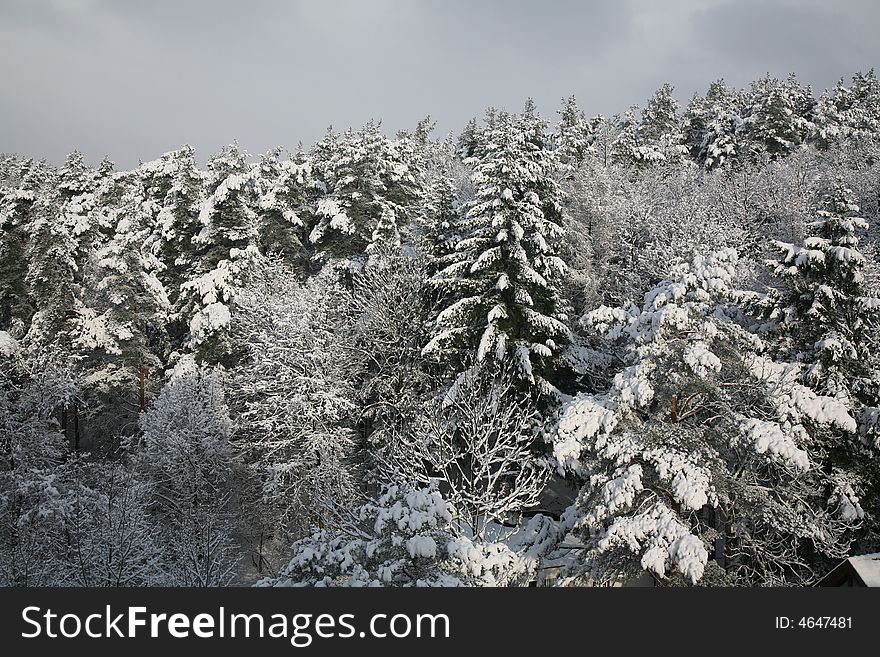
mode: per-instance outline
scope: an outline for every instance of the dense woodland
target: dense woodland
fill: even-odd
[[[429,118],[391,138],[376,124],[328,134],[311,148],[251,157],[235,143],[209,158],[203,170],[187,145],[125,172],[106,160],[93,168],[75,151],[60,168],[14,154],[0,156],[0,584],[8,586],[427,585],[526,585],[549,564],[560,566],[557,585],[614,585],[648,573],[658,585],[808,585],[846,556],[880,550],[880,255],[880,84],[871,70],[817,96],[795,78],[763,77],[741,91],[718,81],[680,108],[669,85],[619,116],[588,118],[572,96],[549,122],[528,101],[520,114],[491,109],[454,137],[436,138]]]

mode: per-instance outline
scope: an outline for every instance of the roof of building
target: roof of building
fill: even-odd
[[[855,571],[867,587],[880,587],[880,553],[874,553],[851,557],[848,560]]]
[[[816,586],[832,586],[851,585],[871,587],[880,587],[880,552],[862,555],[852,556],[842,562],[817,582]]]

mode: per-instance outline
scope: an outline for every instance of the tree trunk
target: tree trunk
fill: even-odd
[[[74,451],[78,453],[80,446],[80,432],[79,423],[78,406],[75,405],[73,408],[73,420],[74,442]]]
[[[146,377],[150,370],[145,365],[141,365],[139,372],[139,407],[141,412],[145,411],[146,405],[145,389]]]

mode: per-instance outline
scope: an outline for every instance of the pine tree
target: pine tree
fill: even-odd
[[[556,136],[559,152],[558,156],[562,164],[569,165],[575,168],[581,165],[591,151],[591,127],[582,110],[579,109],[575,96],[572,95],[563,100],[563,106],[558,112],[560,117],[556,129]]]
[[[300,153],[293,159],[280,160],[280,149],[274,149],[262,156],[257,175],[256,186],[259,202],[258,234],[260,250],[263,254],[279,253],[289,262],[304,266],[307,260],[308,241],[305,223],[301,216],[306,200],[306,188],[311,182],[311,170],[304,154]]]
[[[160,158],[144,164],[139,168],[143,183],[152,202],[152,209],[154,213],[155,234],[152,239],[152,248],[163,265],[158,275],[165,287],[172,302],[177,304],[181,285],[194,270],[197,261],[195,240],[203,228],[198,219],[202,190],[202,175],[197,166],[192,146],[185,145],[179,149],[165,153]]]
[[[604,167],[608,167],[611,162],[617,127],[620,122],[620,117],[616,115],[612,116],[610,119],[600,114],[594,117],[589,120],[590,144],[600,162]]]
[[[791,336],[793,352],[812,365],[806,378],[819,389],[837,395],[849,388],[858,388],[858,378],[866,376],[864,366],[870,363],[874,345],[873,337],[878,326],[880,303],[865,282],[865,257],[859,250],[858,231],[867,230],[867,222],[855,214],[860,210],[852,198],[852,191],[839,181],[823,201],[823,207],[817,212],[818,218],[811,226],[813,234],[805,239],[803,246],[780,242],[774,243],[781,253],[779,258],[769,263],[786,284],[782,291],[771,294],[767,302],[770,319]]]
[[[842,140],[851,139],[857,142],[873,142],[880,139],[880,85],[872,68],[866,73],[857,73],[853,76],[851,86],[847,87],[842,77],[837,83],[832,95],[826,90],[818,101],[816,111],[816,134],[820,146],[827,147]]]
[[[139,172],[135,171],[117,182],[124,191],[120,200],[107,215],[114,228],[111,239],[95,250],[93,259],[84,267],[85,294],[77,310],[74,346],[81,350],[84,360],[79,367],[97,387],[97,392],[105,395],[112,392],[130,400],[133,408],[138,400],[136,381],[144,368],[155,370],[165,349],[164,337],[170,305],[166,291],[157,276],[161,269],[161,264],[151,251],[152,221],[152,203]]]
[[[205,272],[214,269],[223,260],[235,258],[235,254],[256,245],[257,239],[257,214],[255,210],[257,199],[254,170],[247,160],[248,154],[240,150],[237,144],[231,144],[210,159],[208,163],[208,176],[206,182],[206,197],[199,211],[200,233],[192,239],[199,253],[198,271]]]
[[[79,300],[79,289],[78,280],[80,264],[77,260],[77,243],[66,225],[57,219],[61,202],[60,195],[48,193],[37,200],[33,207],[33,219],[30,226],[31,236],[27,254],[28,268],[26,279],[29,296],[36,311],[28,332],[28,341],[38,344],[50,344],[69,345],[71,337],[70,321],[73,317]]]
[[[738,134],[742,127],[737,95],[721,78],[711,84],[704,99],[695,93],[686,113],[684,135],[684,141],[692,158],[709,169],[721,167],[733,160],[738,154]]]
[[[797,382],[797,365],[776,362],[760,353],[761,344],[737,323],[736,252],[728,249],[674,268],[671,276],[646,294],[642,305],[618,308],[601,307],[584,317],[585,325],[608,341],[623,365],[604,394],[582,393],[562,408],[553,454],[562,469],[584,482],[576,503],[564,516],[588,547],[570,576],[615,583],[646,570],[658,578],[693,584],[706,577],[709,582],[744,585],[810,583],[834,561],[848,553],[852,530],[865,515],[847,477],[818,469],[822,451],[815,448],[817,436],[849,434],[857,425],[847,406],[834,398],[820,396]]]
[[[253,168],[247,161],[247,154],[241,151],[236,144],[232,144],[213,157],[208,164],[207,193],[199,212],[200,233],[193,238],[196,257],[187,280],[180,287],[181,297],[178,306],[182,317],[189,327],[189,346],[197,350],[200,357],[209,362],[220,362],[228,358],[229,305],[249,266],[250,261],[258,255],[257,239],[257,195]]]
[[[637,160],[647,163],[659,161],[679,161],[686,151],[682,145],[683,137],[679,123],[678,112],[678,103],[673,95],[673,87],[669,84],[664,84],[653,95],[642,112],[641,122],[638,128],[640,146],[637,151]]]
[[[313,220],[309,241],[332,256],[343,257],[362,256],[374,244],[399,244],[401,228],[410,220],[411,204],[416,197],[415,180],[400,152],[398,145],[383,135],[378,124],[370,123],[359,131],[348,131],[340,135],[330,134],[314,148],[311,166],[316,179],[324,191],[312,208]]]
[[[11,328],[17,334],[22,333],[29,322],[34,310],[28,295],[27,275],[28,271],[28,253],[34,217],[34,207],[50,179],[50,172],[44,164],[30,160],[26,165],[22,175],[14,187],[0,188],[0,328]]]
[[[777,350],[801,361],[800,379],[812,388],[847,405],[858,422],[858,434],[855,427],[844,436],[823,433],[816,442],[824,470],[839,478],[841,489],[857,491],[868,512],[865,530],[859,536],[869,538],[880,520],[871,511],[877,508],[880,491],[874,460],[880,444],[880,386],[877,332],[880,327],[880,299],[865,279],[866,259],[859,249],[859,232],[867,229],[868,223],[857,215],[859,208],[853,201],[851,190],[838,181],[825,197],[810,235],[801,246],[776,242],[781,256],[769,263],[785,285],[781,290],[771,290],[762,302],[770,326],[776,329]]]
[[[640,126],[640,134],[646,141],[657,143],[667,139],[672,144],[679,131],[678,110],[678,104],[673,95],[674,88],[669,84],[664,84],[653,95],[642,112],[642,118]]]
[[[771,157],[787,156],[803,143],[814,127],[812,121],[815,102],[810,87],[802,87],[793,74],[784,81],[773,78],[768,75],[752,83],[750,90],[746,95],[743,132],[755,156],[765,152]]]
[[[58,182],[57,187],[62,199],[67,201],[93,190],[95,185],[97,174],[93,169],[86,164],[83,154],[78,151],[74,151],[67,156],[64,166],[58,171]]]
[[[99,220],[103,208],[102,203],[103,197],[112,195],[112,176],[100,177],[97,171],[85,163],[82,153],[75,151],[67,156],[64,166],[58,171],[57,189],[60,201],[59,208],[59,220],[64,223],[70,235],[76,240],[76,258],[79,263],[84,262],[97,241],[101,239],[101,224]]]
[[[476,150],[478,140],[479,128],[477,118],[471,118],[462,131],[457,140],[457,149],[459,156],[463,159],[468,158],[473,156]]]
[[[561,231],[560,192],[553,175],[558,164],[547,143],[543,122],[527,114],[521,117],[500,113],[492,126],[485,129],[482,143],[473,161],[475,198],[463,207],[454,261],[434,277],[435,286],[445,295],[444,308],[436,320],[431,341],[424,348],[422,353],[445,359],[476,349],[477,362],[500,360],[512,354],[520,379],[537,384],[570,335],[558,291],[559,280],[567,268],[555,252]]]
[[[622,117],[616,117],[615,134],[610,147],[610,160],[616,164],[631,165],[640,162],[639,149],[641,145],[638,131],[639,123],[638,116],[639,106],[633,105],[626,111]]]

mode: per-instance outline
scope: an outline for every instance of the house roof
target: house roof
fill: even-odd
[[[875,553],[851,557],[848,560],[856,573],[868,587],[880,587],[880,553]]]
[[[880,553],[872,553],[850,557],[839,564],[817,582],[815,586],[832,586],[851,585],[873,587],[880,587]]]

